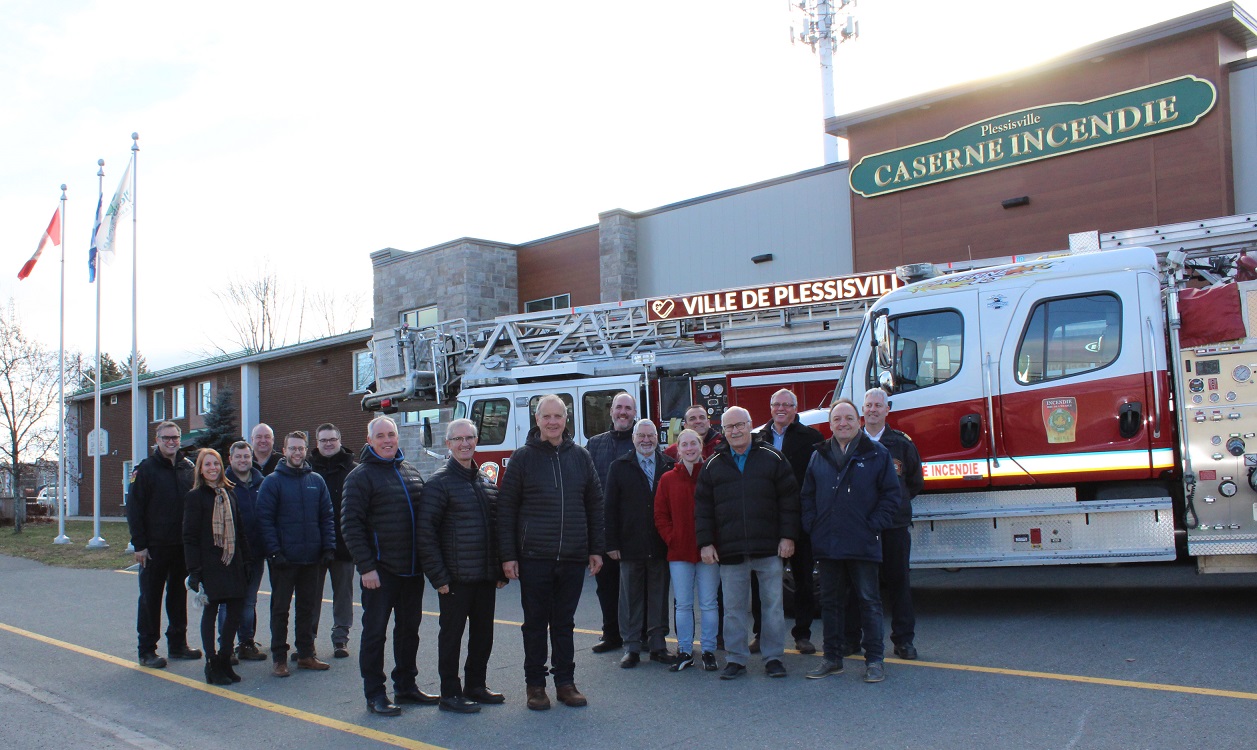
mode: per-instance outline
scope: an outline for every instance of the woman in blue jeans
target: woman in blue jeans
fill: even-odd
[[[701,562],[696,538],[694,507],[695,484],[702,467],[703,441],[694,430],[686,429],[680,433],[677,444],[680,461],[660,478],[655,504],[655,522],[660,535],[667,545],[672,586],[675,598],[676,625],[678,645],[678,660],[669,670],[679,672],[694,664],[693,650],[694,630],[694,592],[697,584],[699,609],[701,613],[701,662],[703,670],[712,671],[717,669],[715,654],[719,626],[718,593],[720,582],[719,565]]]

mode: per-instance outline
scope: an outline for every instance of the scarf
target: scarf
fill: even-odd
[[[229,565],[235,553],[236,537],[236,532],[230,496],[227,489],[223,487],[215,488],[215,499],[212,520],[212,529],[214,545],[223,549],[222,562],[224,566]]]

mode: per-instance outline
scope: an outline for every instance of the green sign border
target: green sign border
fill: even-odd
[[[1082,102],[1061,102],[1031,107],[986,118],[958,128],[943,137],[864,156],[850,171],[848,182],[853,193],[870,198],[975,175],[1190,127],[1211,111],[1217,103],[1217,89],[1211,81],[1187,75]],[[912,164],[914,159],[943,153],[950,149],[961,149],[998,138],[1003,141],[1023,128],[1047,122],[1049,127],[1097,114],[1094,104],[1101,103],[1112,104],[1111,112],[1126,107],[1142,107],[1147,95],[1159,88],[1168,89],[1164,94],[1177,96],[1176,104],[1188,101],[1187,111],[1175,109],[1180,116],[1174,123],[1140,127],[1138,131],[1125,135],[1114,135],[1096,143],[1092,138],[1077,144],[1066,144],[1051,151],[1042,150],[1035,153],[1011,154],[1005,149],[1003,162],[933,176],[925,175],[909,184],[867,190],[858,188],[856,182],[877,184],[864,174],[887,165]],[[1034,123],[1002,128],[998,131],[983,135],[982,126],[1008,126],[1027,116],[1036,116],[1040,119]],[[1197,84],[1207,87],[1208,102],[1201,107],[1193,101],[1205,93]]]

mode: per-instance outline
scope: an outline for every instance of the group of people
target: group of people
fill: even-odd
[[[469,714],[506,699],[486,685],[498,589],[517,579],[521,596],[527,708],[550,709],[547,679],[553,677],[558,702],[574,707],[588,704],[575,684],[574,618],[587,573],[595,576],[604,625],[595,653],[621,650],[620,667],[635,668],[644,654],[677,673],[691,667],[718,671],[717,650],[727,651],[721,680],[744,675],[751,653],[759,652],[767,675],[784,678],[783,563],[789,559],[795,584],[795,647],[812,654],[812,568],[819,569],[825,656],[808,678],[841,673],[843,656],[865,651],[867,682],[884,679],[880,576],[888,587],[895,655],[916,659],[909,579],[911,499],[922,487],[920,458],[908,437],[884,425],[889,406],[882,390],[865,394],[863,428],[856,404],[842,398],[830,409],[831,440],[799,422],[795,394],[783,389],[772,396],[772,420],[755,430],[745,408],[728,408],[717,431],[703,406],[690,407],[676,442],[662,451],[654,423],[638,419],[633,396],[621,392],[611,401],[611,429],[579,447],[568,433],[568,408],[557,395],[543,396],[536,405],[535,426],[495,483],[476,464],[477,426],[468,419],[454,419],[446,428],[447,462],[425,480],[400,451],[396,422],[380,416],[369,423],[365,445],[355,460],[334,424],[319,425],[312,453],[305,432],[290,431],[276,454],[272,429],[263,423],[229,449],[226,465],[215,449],[201,448],[194,461],[179,456],[181,429],[171,421],[157,425],[155,448],[131,475],[126,509],[139,572],[139,664],[153,669],[167,666],[157,652],[163,595],[167,614],[167,655],[177,659],[205,659],[206,682],[222,685],[240,681],[235,664],[268,658],[256,641],[256,606],[263,570],[270,573],[272,675],[289,677],[289,616],[295,596],[292,657],[299,669],[327,671],[315,648],[324,583],[330,577],[333,593],[332,656],[346,658],[353,619],[353,576],[359,573],[362,611],[359,665],[369,712],[397,716],[402,704],[438,704],[442,710]],[[437,592],[440,606],[438,649],[439,697],[418,689],[417,655],[425,578]],[[202,651],[187,644],[186,589],[203,593]],[[393,618],[393,697],[388,694],[384,665],[389,617]],[[674,612],[679,650],[668,651],[669,614]],[[459,672],[463,634],[468,633],[466,662]],[[696,606],[699,612],[698,651],[694,652]]]

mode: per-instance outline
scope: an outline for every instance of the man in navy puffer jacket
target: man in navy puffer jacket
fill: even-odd
[[[825,660],[807,676],[814,679],[842,672],[842,661],[839,652],[843,638],[844,610],[848,586],[854,586],[859,601],[866,659],[865,682],[879,682],[884,679],[883,656],[883,627],[878,575],[882,556],[881,531],[892,526],[901,502],[899,483],[891,453],[861,430],[858,411],[850,399],[840,399],[830,410],[831,439],[820,445],[808,464],[801,493],[802,526],[811,537],[820,574]]]

